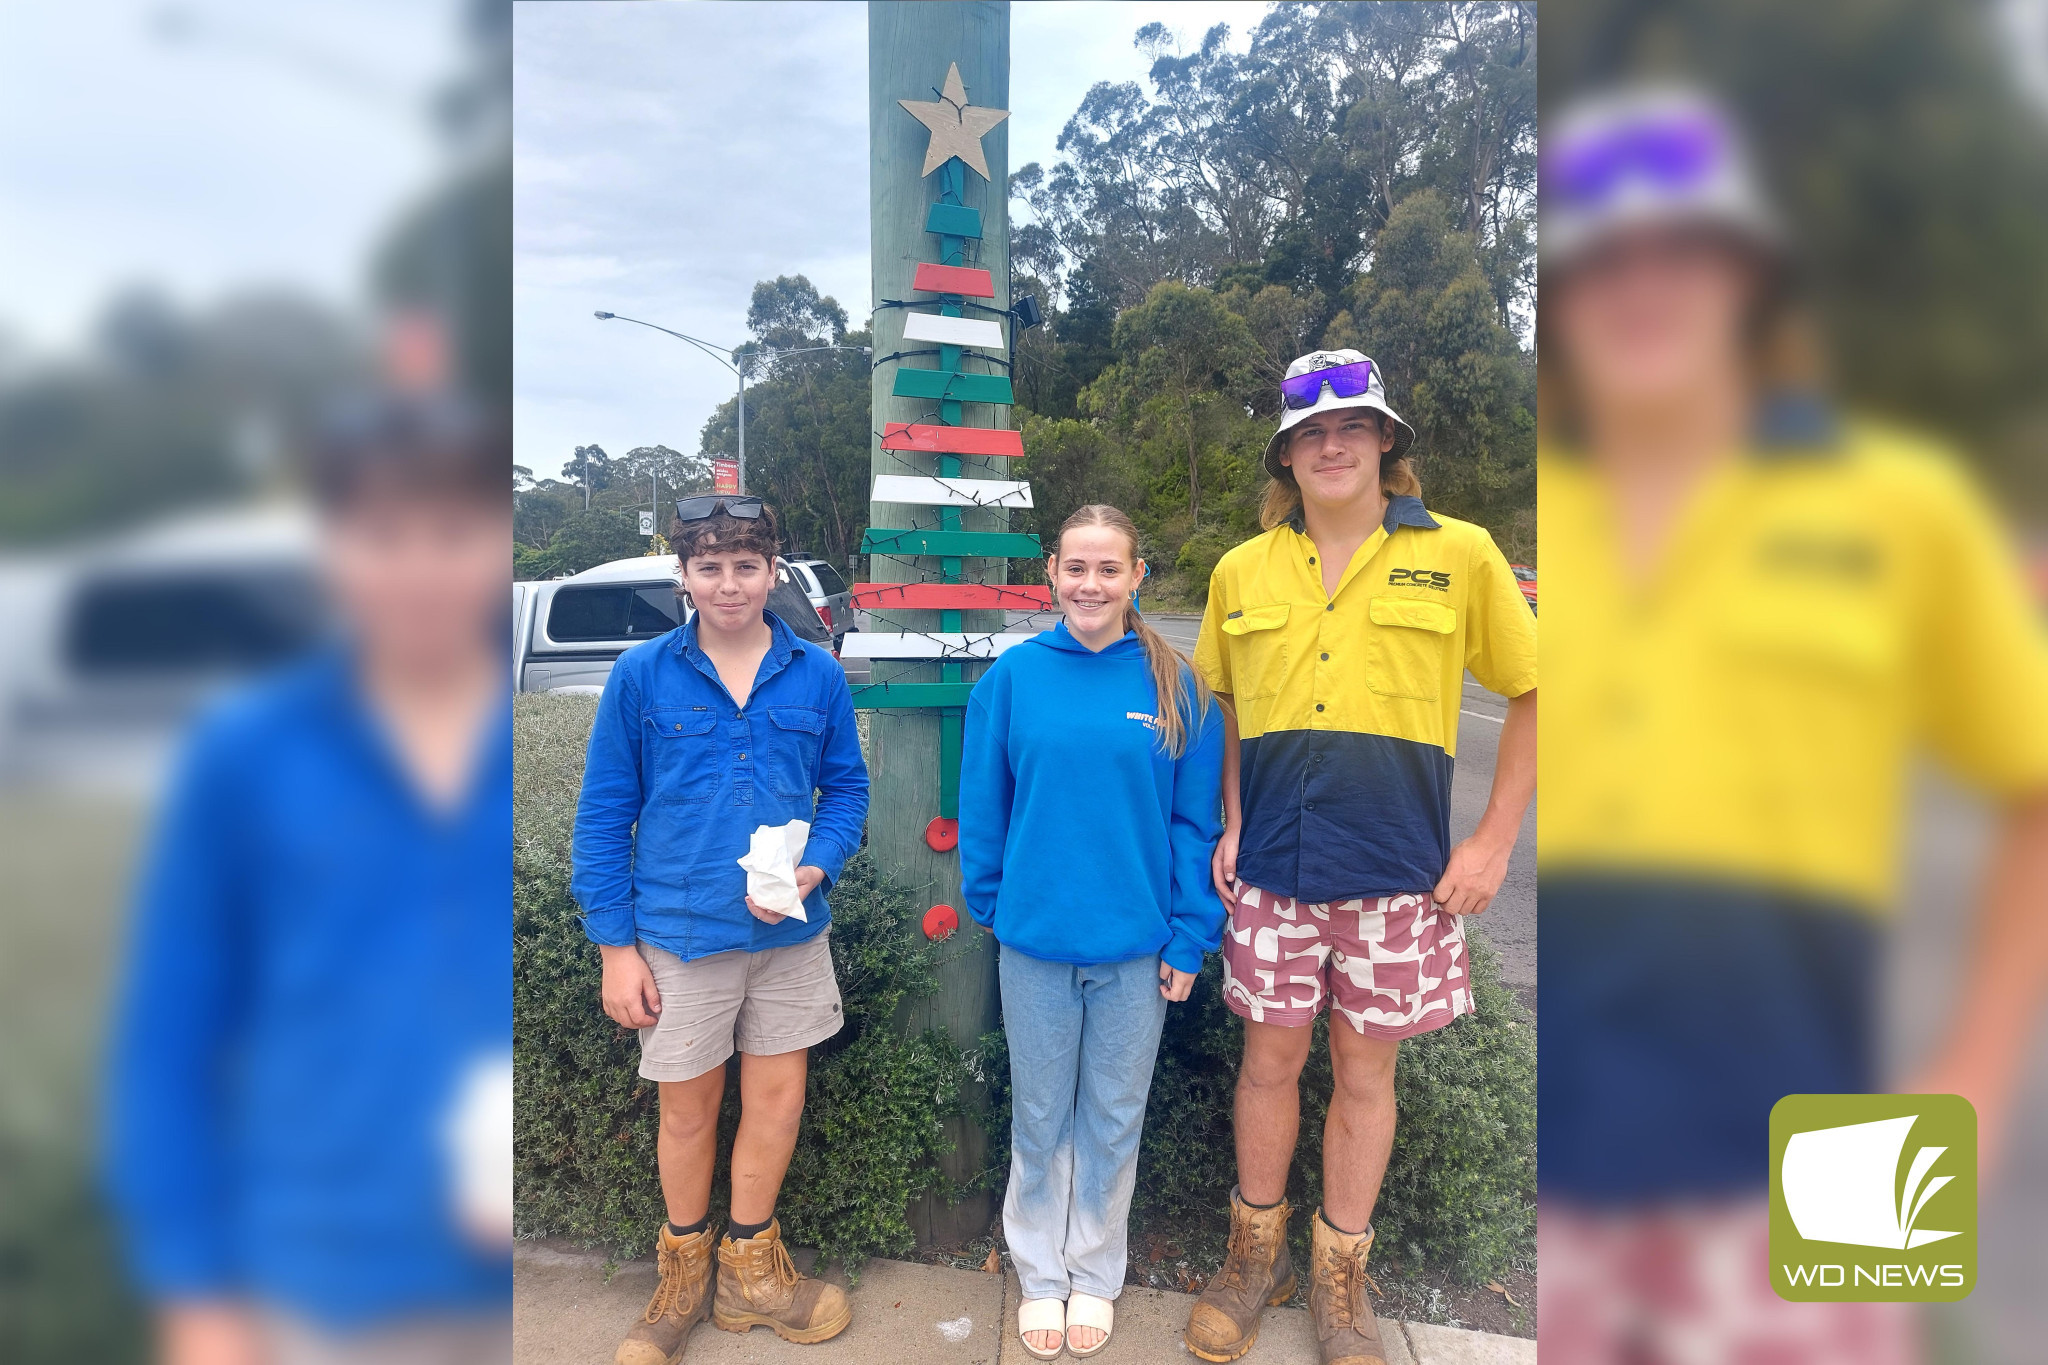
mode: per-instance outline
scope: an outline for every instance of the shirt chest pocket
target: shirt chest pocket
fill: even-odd
[[[1457,610],[1448,604],[1406,598],[1374,597],[1369,606],[1370,632],[1365,653],[1365,677],[1368,688],[1378,695],[1428,701],[1438,700],[1457,627]]]
[[[1283,688],[1288,662],[1287,624],[1290,613],[1290,604],[1280,603],[1245,607],[1228,615],[1221,626],[1230,650],[1230,675],[1233,694],[1241,702],[1276,696]]]
[[[767,708],[768,725],[762,739],[762,766],[769,790],[776,796],[787,799],[808,798],[814,793],[826,714],[820,709],[800,706],[772,706]]]
[[[721,768],[718,752],[715,715],[708,709],[682,708],[652,708],[643,719],[651,778],[650,799],[662,805],[691,805],[709,802],[717,791]]]

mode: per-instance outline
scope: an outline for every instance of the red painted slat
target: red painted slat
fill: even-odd
[[[898,584],[882,583],[857,583],[851,588],[853,606],[860,609],[973,610],[1005,608],[1015,610],[1047,609],[1050,605],[1049,588],[1043,585],[952,584],[927,582]]]
[[[1020,431],[891,422],[886,424],[881,447],[886,450],[902,450],[987,456],[1020,457],[1024,454]]]
[[[985,270],[928,263],[921,263],[916,268],[912,287],[920,291],[980,298],[993,298],[993,284],[991,272]]]

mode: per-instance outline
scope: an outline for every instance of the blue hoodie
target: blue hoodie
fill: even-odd
[[[459,803],[444,810],[424,804],[357,681],[353,657],[345,646],[318,653],[226,700],[198,726],[167,798],[140,896],[112,1033],[104,1160],[136,1280],[152,1298],[257,1298],[334,1331],[381,1325],[423,1314],[503,1314],[511,1305],[511,1257],[471,1246],[456,1229],[442,1125],[469,1064],[512,1049],[511,736],[509,707],[498,716]]]
[[[1156,953],[1177,969],[1194,973],[1219,942],[1226,913],[1211,884],[1210,857],[1221,828],[1222,721],[1217,705],[1209,704],[1178,761],[1162,753],[1153,724],[1159,702],[1147,656],[1135,632],[1094,653],[1074,638],[1063,623],[1002,655],[975,687],[967,708],[961,778],[959,842],[964,898],[970,915],[1006,945],[1038,959],[1085,964],[1120,962]]]

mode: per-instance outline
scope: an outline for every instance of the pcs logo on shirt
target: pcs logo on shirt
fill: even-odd
[[[1422,587],[1447,593],[1452,578],[1448,572],[1418,569],[1396,568],[1389,573],[1388,585]]]

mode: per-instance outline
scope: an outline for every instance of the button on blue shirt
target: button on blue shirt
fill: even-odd
[[[593,725],[575,827],[572,892],[585,913],[586,935],[600,945],[628,945],[642,939],[688,960],[734,950],[756,951],[805,941],[823,930],[830,916],[825,893],[860,843],[870,794],[845,670],[828,652],[799,639],[772,613],[765,614],[773,636],[744,707],[737,705],[697,640],[697,621],[626,651],[609,674]],[[745,905],[746,873],[738,865],[757,827],[810,821],[809,843],[799,863],[823,869],[826,878],[804,902],[808,921],[790,917],[772,926],[754,917]]]

